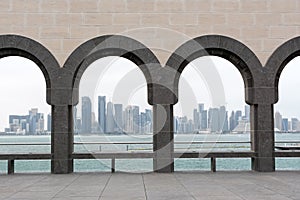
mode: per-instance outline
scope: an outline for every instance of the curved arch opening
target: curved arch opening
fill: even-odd
[[[108,56],[99,59],[93,62],[87,67],[82,76],[79,85],[79,102],[74,111],[74,132],[75,152],[96,152],[100,153],[115,152],[143,152],[148,151],[152,152],[152,108],[147,102],[147,83],[144,75],[138,66],[131,61],[125,58],[116,56]],[[116,161],[116,171],[123,171],[138,172],[145,171],[153,171],[152,159],[121,159]],[[110,171],[110,160],[75,160],[74,171]]]
[[[179,95],[178,102],[174,107],[174,122],[175,142],[175,151],[195,151],[199,152],[226,151],[250,151],[250,108],[245,102],[244,82],[240,72],[232,63],[225,59],[217,56],[203,56],[192,61],[184,68],[179,81]],[[210,160],[203,158],[192,161],[192,159],[179,159],[175,161],[175,166],[176,170],[199,170],[199,165],[202,170],[209,170]],[[218,159],[217,168],[223,170],[235,169],[238,170],[250,170],[250,159]],[[176,142],[183,142],[187,144],[176,145]]]
[[[279,151],[281,147],[291,148],[289,147],[296,147],[300,145],[300,113],[298,108],[298,104],[300,100],[300,95],[296,91],[298,90],[300,83],[299,77],[300,69],[299,67],[300,63],[300,55],[290,60],[285,66],[281,72],[280,77],[278,77],[278,92],[279,98],[278,102],[274,106],[274,124],[275,142],[275,146],[280,148],[274,149]],[[300,170],[300,158],[276,158],[276,170]]]
[[[0,59],[0,79],[2,83],[0,86],[0,92],[2,95],[0,99],[1,112],[0,115],[0,136],[1,144],[7,144],[5,145],[0,145],[0,152],[5,153],[50,153],[51,129],[51,108],[46,102],[46,83],[44,75],[38,65],[34,62],[26,58],[18,56],[8,56]],[[50,161],[15,161],[15,172],[33,172],[37,171],[50,172]],[[5,164],[1,169],[6,168]]]

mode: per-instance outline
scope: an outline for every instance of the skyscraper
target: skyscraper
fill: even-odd
[[[235,116],[234,110],[233,112],[232,110],[231,115],[229,119],[229,130],[231,131],[236,127]]]
[[[113,133],[115,128],[115,123],[114,119],[113,108],[114,106],[112,102],[108,102],[107,104],[107,108],[106,123],[106,133]]]
[[[208,127],[207,110],[203,110],[201,113],[201,121],[200,126],[201,124],[201,130],[206,130]]]
[[[298,124],[299,122],[297,118],[291,118],[291,130],[294,131],[298,131]]]
[[[139,108],[138,106],[132,106],[132,113],[133,117],[132,115],[133,121],[133,133],[138,134],[139,132],[140,123]]]
[[[238,110],[235,112],[234,122],[235,120],[235,128],[238,124],[238,123],[242,116],[242,111]]]
[[[204,105],[205,104],[201,103],[199,104],[198,105],[198,110],[200,114],[203,110],[204,112]]]
[[[128,106],[125,108],[124,115],[124,128],[126,133],[133,133],[133,121],[132,106]]]
[[[219,122],[219,109],[217,108],[210,108],[208,114],[208,125],[211,132],[216,132],[220,131]]]
[[[245,105],[245,118],[248,122],[250,119],[250,106],[249,105]]]
[[[36,108],[31,108],[33,109],[29,110],[29,134],[31,134],[35,135],[37,132],[37,117],[38,109]]]
[[[145,132],[150,133],[152,133],[153,129],[152,123],[153,125],[152,120],[152,110],[148,109],[145,109],[146,117],[146,121],[147,131]]]
[[[145,112],[141,112],[140,117],[140,126],[139,130],[140,128],[140,133],[143,134],[147,133],[146,132],[146,113]]]
[[[122,133],[123,129],[123,105],[121,104],[114,104],[114,114],[115,124],[115,128],[117,133]]]
[[[283,118],[282,121],[282,131],[286,132],[289,131],[288,123],[288,119],[287,118]]]
[[[200,124],[200,115],[198,111],[196,110],[198,109],[194,109],[193,111],[193,115],[194,129],[195,130],[197,131],[201,129]]]
[[[92,114],[91,105],[91,101],[89,97],[85,96],[83,97],[82,98],[82,123],[81,132],[84,133],[91,133],[92,119],[91,121]]]
[[[224,131],[228,131],[224,129],[227,129],[228,125],[225,124],[229,122],[228,121],[226,118],[227,118],[226,110],[225,106],[221,106],[219,109],[219,125],[218,127],[219,131],[223,132]]]
[[[276,112],[275,115],[275,128],[279,130],[277,131],[281,131],[282,129],[282,115],[278,112]]]
[[[105,133],[106,131],[106,97],[104,96],[98,96],[98,118],[99,128],[101,133]]]
[[[36,130],[38,134],[40,134],[44,132],[44,114],[42,113],[37,113],[37,123],[36,121],[37,126]]]
[[[206,112],[206,117],[204,116],[204,119],[202,119],[202,115],[205,115],[204,111],[205,112],[204,108],[204,104],[203,103],[199,103],[201,104],[198,104],[198,111],[199,117],[197,127],[198,125],[197,129],[200,130],[206,130],[207,128],[207,110]],[[204,124],[202,126],[202,123],[206,123]],[[196,127],[195,128],[196,130]]]

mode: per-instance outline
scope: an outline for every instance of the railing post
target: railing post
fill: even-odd
[[[212,172],[216,172],[216,158],[215,157],[211,157],[211,170]]]
[[[9,161],[8,159],[8,167],[7,165],[8,169],[7,167],[8,171],[8,174],[14,174],[14,160],[10,159]]]
[[[273,104],[256,104],[251,106],[251,139],[252,143],[251,148],[256,154],[252,159],[252,169],[256,171],[263,172],[270,172],[275,171],[274,143],[274,127]]]
[[[115,171],[115,158],[112,158],[111,161],[111,173],[114,173]]]
[[[58,174],[64,174],[73,172],[73,161],[72,157],[73,149],[73,107],[69,105],[56,105],[52,107],[52,122],[51,145],[51,151],[52,155],[51,164],[51,172]]]
[[[173,130],[173,105],[154,105],[153,108],[153,145],[154,156],[153,163],[153,167],[155,172],[163,172],[167,173],[174,172],[174,160],[173,155],[174,151]]]

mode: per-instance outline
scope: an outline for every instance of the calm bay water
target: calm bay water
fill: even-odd
[[[250,151],[250,136],[246,134],[241,135],[229,134],[220,135],[182,134],[177,134],[175,137],[175,142],[187,142],[184,144],[175,144],[175,151],[183,152],[190,151],[201,151],[205,152],[216,151]],[[37,143],[50,144],[50,136],[0,136],[0,144],[11,143],[20,143],[28,145],[0,145],[0,153],[50,153],[51,149],[50,145],[29,145],[32,143]],[[75,152],[143,152],[152,151],[152,144],[77,144],[73,146]],[[152,142],[152,135],[116,135],[110,136],[88,135],[76,135],[73,142],[96,142],[103,143],[130,142],[134,143],[145,142]],[[153,170],[152,159],[118,159],[116,162],[116,171],[137,172],[147,172]],[[74,160],[74,172],[81,172],[110,171],[110,159],[105,160]],[[210,171],[210,159],[204,158],[198,158],[196,159],[175,159],[175,171],[204,170]],[[17,160],[15,163],[15,169],[16,173],[21,172],[50,172],[50,161],[41,160],[33,161],[21,161]],[[220,157],[217,161],[217,170],[251,170],[251,164],[250,158],[243,158],[235,159],[229,158],[221,159]],[[300,170],[300,159],[296,158],[276,158],[276,169],[281,170]],[[300,141],[300,133],[276,134],[276,141]],[[7,169],[7,161],[0,161],[0,173],[6,173]],[[203,141],[207,143],[191,144],[198,141]],[[219,142],[242,142],[232,144]],[[283,146],[286,144],[279,144]]]

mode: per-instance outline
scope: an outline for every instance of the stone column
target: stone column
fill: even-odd
[[[273,108],[273,104],[255,104],[251,106],[251,132],[252,150],[256,152],[257,155],[252,159],[252,169],[256,171],[263,172],[270,172],[275,171],[274,143],[274,127]]]
[[[154,153],[153,166],[155,172],[169,173],[174,172],[174,160],[173,155],[174,151],[173,130],[173,105],[154,105],[153,108],[153,149]]]
[[[73,106],[69,105],[52,105],[52,120],[51,151],[52,155],[51,164],[51,173],[60,174],[64,174],[73,172],[73,161],[72,157],[73,149]]]

